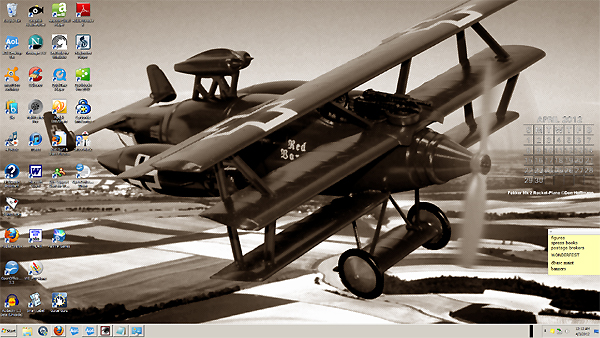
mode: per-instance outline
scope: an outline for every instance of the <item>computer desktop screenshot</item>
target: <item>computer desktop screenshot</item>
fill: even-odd
[[[0,166],[5,172],[0,184],[1,218],[0,337],[283,337],[600,337],[600,198],[598,117],[600,113],[600,8],[595,1],[274,1],[1,1],[1,28],[5,43],[0,60],[3,74]]]

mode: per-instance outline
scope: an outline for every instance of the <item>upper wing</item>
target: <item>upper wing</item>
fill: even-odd
[[[119,175],[122,179],[137,177],[155,169],[201,171],[205,170],[224,158],[232,155],[281,127],[401,63],[459,32],[515,1],[472,0],[457,5],[383,41],[379,46],[339,67],[283,95],[278,99],[248,110],[238,115],[231,117],[135,167]]]

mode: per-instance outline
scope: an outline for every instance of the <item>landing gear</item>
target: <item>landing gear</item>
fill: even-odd
[[[350,292],[359,297],[367,299],[374,299],[382,294],[384,283],[384,272],[401,260],[420,246],[433,250],[441,249],[449,242],[451,235],[450,223],[442,211],[435,205],[425,202],[418,202],[418,192],[416,192],[415,205],[410,209],[406,217],[402,211],[390,195],[389,199],[405,221],[407,225],[397,227],[380,236],[380,230],[383,222],[386,205],[386,200],[382,204],[382,210],[370,245],[363,250],[361,248],[355,222],[353,224],[358,249],[349,249],[340,256],[337,267],[342,283]]]
[[[419,210],[419,224],[416,226],[441,226],[442,232],[424,244],[422,246],[430,250],[437,250],[446,246],[450,240],[451,234],[451,229],[450,224],[446,216],[438,206],[427,202],[420,202],[418,206]],[[411,222],[415,222],[417,210],[416,205],[413,205],[410,209],[407,216]]]
[[[350,249],[342,254],[338,262],[339,275],[343,284],[350,292],[359,297],[367,299],[374,299],[381,295],[383,291],[383,275],[373,258],[368,252],[358,249]]]

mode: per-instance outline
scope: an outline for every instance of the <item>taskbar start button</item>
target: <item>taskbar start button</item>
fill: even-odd
[[[15,325],[10,325],[2,324],[0,333],[0,337],[16,337],[17,335],[17,326]]]

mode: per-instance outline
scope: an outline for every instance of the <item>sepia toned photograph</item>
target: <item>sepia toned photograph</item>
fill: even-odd
[[[600,7],[597,1],[472,0],[466,1],[135,1],[43,2],[2,0],[2,33],[6,40],[2,55],[4,113],[0,118],[4,148],[0,156],[2,217],[1,284],[3,334],[70,336],[228,336],[232,327],[261,333],[260,325],[275,326],[263,335],[281,336],[289,324],[314,337],[359,334],[363,324],[373,336],[392,336],[400,328],[415,329],[404,336],[449,336],[426,330],[464,328],[468,324],[500,324],[496,337],[512,336],[502,326],[535,337],[597,335],[600,322],[600,197],[598,124],[600,113]],[[170,335],[162,324],[204,324],[191,327],[178,325]]]

